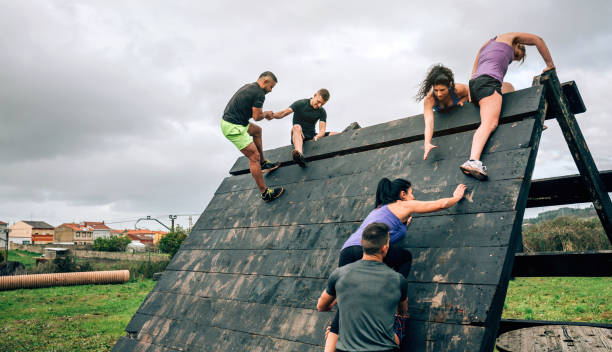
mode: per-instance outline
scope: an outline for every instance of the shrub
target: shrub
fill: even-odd
[[[128,236],[112,236],[108,238],[98,238],[94,240],[93,250],[99,251],[118,252],[123,252],[126,250],[127,246],[131,241]]]
[[[611,249],[610,244],[605,234],[599,218],[576,218],[572,216],[562,216],[536,224],[523,227],[523,243],[526,252],[557,251],[569,251],[600,250]]]
[[[180,226],[176,226],[174,230],[170,232],[161,238],[159,242],[158,247],[161,252],[170,254],[171,259],[176,253],[187,236],[187,232]]]

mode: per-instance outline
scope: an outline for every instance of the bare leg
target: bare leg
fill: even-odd
[[[335,352],[336,350],[336,346],[338,339],[338,335],[332,332],[329,332],[326,339],[325,345],[324,352]]]
[[[515,89],[511,83],[507,82],[502,82],[501,90],[502,94],[505,94],[510,92],[514,92],[515,90]]]
[[[266,186],[262,176],[262,172],[260,164],[260,156],[258,151],[254,143],[251,143],[241,150],[241,151],[249,160],[250,171],[261,193],[262,193],[266,190]]]
[[[292,132],[292,138],[295,150],[296,150],[301,154],[303,154],[303,135],[302,131],[301,126],[296,124],[297,125],[293,125]]]
[[[330,137],[332,135],[336,135],[340,133],[338,132],[329,132]]]
[[[491,134],[497,127],[501,110],[502,101],[502,97],[496,90],[492,95],[482,99],[479,101],[480,109],[481,123],[474,135],[472,145],[470,156],[470,160],[480,160],[481,154]]]
[[[259,153],[260,161],[264,161],[265,160],[262,146],[262,130],[259,126],[252,123],[250,123],[248,128],[247,133],[253,137],[253,141],[258,152]]]

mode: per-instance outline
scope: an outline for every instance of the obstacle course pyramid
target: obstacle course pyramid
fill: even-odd
[[[415,214],[402,245],[412,251],[413,263],[409,281],[409,351],[492,351],[517,245],[546,109],[542,85],[504,95],[500,125],[487,144],[482,159],[488,168],[489,180],[481,182],[462,174],[458,167],[468,158],[473,134],[480,121],[478,109],[471,103],[443,114],[436,113],[434,142],[438,147],[423,161],[423,116],[419,115],[346,132],[303,145],[309,165],[304,170],[292,162],[290,146],[267,151],[266,158],[284,162],[279,169],[265,177],[268,186],[284,185],[286,194],[271,203],[262,202],[244,157],[239,158],[198,220],[191,233],[126,328],[128,335],[119,339],[112,351],[322,351],[325,327],[334,312],[317,313],[316,302],[337,262],[342,244],[373,208],[377,183],[383,177],[408,179],[412,182],[416,200],[431,200],[450,196],[458,183],[467,184],[466,198],[453,207],[437,213]]]

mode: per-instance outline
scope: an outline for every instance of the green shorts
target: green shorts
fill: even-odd
[[[244,126],[228,122],[222,119],[221,122],[221,129],[224,136],[236,146],[239,150],[243,149],[253,142],[253,138],[247,133],[248,125]]]

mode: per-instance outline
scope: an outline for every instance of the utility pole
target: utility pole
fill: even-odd
[[[169,215],[169,217],[171,221],[171,231],[174,232],[174,224],[175,220],[177,217],[177,215]]]

